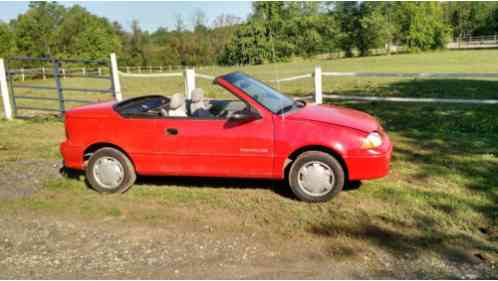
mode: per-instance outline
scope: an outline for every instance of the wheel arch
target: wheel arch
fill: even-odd
[[[288,156],[283,168],[284,170],[284,175],[287,179],[290,168],[299,155],[305,152],[312,151],[320,151],[328,154],[335,158],[340,164],[344,171],[345,179],[348,180],[349,178],[349,172],[345,161],[341,154],[333,149],[329,147],[321,145],[309,145],[299,148],[294,151]]]
[[[86,148],[83,153],[83,159],[84,163],[86,163],[92,154],[96,152],[98,150],[102,148],[113,148],[123,153],[131,162],[135,168],[135,164],[131,156],[122,148],[114,144],[106,142],[99,142],[91,145]]]

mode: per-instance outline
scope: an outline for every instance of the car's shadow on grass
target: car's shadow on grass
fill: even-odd
[[[172,186],[184,188],[204,188],[237,189],[256,189],[269,190],[283,197],[295,200],[296,198],[292,192],[287,182],[283,180],[253,179],[247,178],[225,178],[203,177],[164,176],[142,176],[138,175],[135,184],[135,188],[143,186],[158,188],[166,188]],[[84,176],[84,172],[63,167],[60,171],[60,173],[68,178],[80,180]],[[343,191],[347,192],[359,189],[362,183],[359,181],[353,181],[345,184]],[[86,179],[84,180],[89,189],[93,190]]]
[[[137,178],[136,185],[145,185],[160,188],[171,186],[186,188],[209,188],[232,189],[257,189],[270,190],[286,198],[294,198],[294,197],[287,184],[283,181],[274,180],[256,179],[230,178],[197,177],[170,176],[138,176]]]
[[[285,180],[252,179],[244,178],[224,178],[202,177],[191,177],[169,176],[138,176],[136,184],[160,187],[175,186],[189,188],[213,188],[236,189],[258,189],[269,190],[283,197],[290,199],[296,199],[289,186]],[[348,182],[344,187],[343,191],[352,191],[360,188],[362,182],[356,181],[352,182]]]

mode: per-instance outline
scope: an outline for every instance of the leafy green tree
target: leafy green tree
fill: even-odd
[[[407,2],[402,5],[401,31],[404,35],[402,41],[412,50],[424,50],[444,48],[447,41],[449,40],[451,29],[443,20],[443,10],[441,5],[436,2]]]
[[[488,35],[494,33],[494,26],[496,22],[493,19],[498,7],[498,3],[492,2],[471,1],[471,2],[450,1],[444,4],[445,21],[450,24],[453,30],[452,34],[454,39],[461,38],[472,35]]]
[[[13,54],[15,50],[15,43],[14,34],[11,29],[9,25],[0,21],[0,42],[2,42],[2,44],[0,44],[0,58],[8,57],[9,56]]]
[[[360,6],[358,25],[356,37],[356,45],[360,51],[360,55],[364,56],[368,55],[371,49],[382,48],[389,44],[392,41],[395,28],[388,20],[387,16],[384,13],[386,12],[381,3],[369,2],[362,2]]]
[[[303,56],[308,57],[324,51],[330,51],[336,46],[334,33],[337,28],[335,20],[320,10],[320,6],[316,3],[292,2],[254,2],[253,7],[253,14],[247,22],[239,26],[220,57],[219,62],[227,64],[259,64],[269,62],[284,61],[294,56]]]
[[[353,51],[356,46],[356,39],[358,31],[359,21],[358,23],[359,15],[359,5],[357,2],[349,1],[343,2],[336,2],[332,11],[332,16],[334,16],[339,24],[339,30],[336,38],[338,47],[344,51],[347,58],[353,56]]]
[[[58,49],[56,37],[57,33],[53,31],[57,30],[63,18],[65,12],[65,8],[57,3],[49,2],[30,2],[27,12],[19,16],[13,23],[15,32],[16,44],[19,53],[25,55],[38,57],[43,56],[49,56],[57,53]]]
[[[95,16],[79,5],[75,5],[65,13],[58,29],[56,39],[59,47],[59,51],[58,55],[62,57],[76,57],[86,59],[98,59],[107,57],[111,52],[119,52],[121,42],[117,33],[115,32],[114,27],[107,19]]]
[[[129,44],[129,59],[131,64],[139,66],[145,65],[147,64],[147,60],[145,52],[145,48],[147,44],[148,39],[146,34],[141,30],[138,20],[133,20],[131,28],[132,30],[130,35]]]
[[[267,61],[271,60],[272,55],[271,46],[266,33],[266,28],[261,21],[252,21],[242,25],[236,30],[232,40],[226,47],[223,54],[221,55],[220,62],[226,64],[261,64]]]

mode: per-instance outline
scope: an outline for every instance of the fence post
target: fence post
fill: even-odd
[[[321,68],[318,64],[317,66],[315,66],[314,74],[314,78],[315,98],[315,103],[318,104],[322,104],[323,101],[322,96],[322,73]]]
[[[191,97],[192,92],[195,88],[195,71],[192,67],[191,69],[187,68],[186,68],[184,72],[185,86],[185,94],[190,101]]]
[[[53,64],[53,73],[56,84],[56,90],[58,95],[59,103],[59,110],[61,114],[64,114],[65,110],[64,100],[63,93],[62,85],[60,79],[60,72],[59,68],[60,66],[60,62],[54,59]],[[65,71],[66,70],[62,69],[63,74],[65,75]]]
[[[163,71],[163,67],[161,66],[159,67],[161,74]]]
[[[138,73],[141,73],[141,68],[142,67],[138,66]]]
[[[98,67],[98,76],[101,76],[102,74],[101,67]]]
[[[21,68],[21,80],[24,81],[25,81],[25,72],[24,68]]]
[[[46,72],[45,67],[42,67],[42,79],[45,80],[46,80]]]
[[[111,59],[111,70],[112,80],[113,92],[114,96],[117,101],[121,101],[122,99],[121,87],[120,84],[118,66],[117,61],[115,53],[111,53],[110,57]]]
[[[10,99],[7,82],[7,76],[4,61],[1,57],[0,59],[0,93],[2,97],[5,118],[8,120],[12,120],[12,109]]]
[[[86,69],[84,66],[82,69],[82,76],[86,76]]]
[[[62,68],[62,73],[64,80],[66,77],[66,72],[64,68]]]

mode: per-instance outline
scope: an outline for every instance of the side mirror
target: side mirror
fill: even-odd
[[[245,110],[238,111],[233,113],[230,117],[229,119],[233,121],[245,122],[249,122],[255,120],[260,119],[261,117],[258,113],[250,110],[245,109]]]

